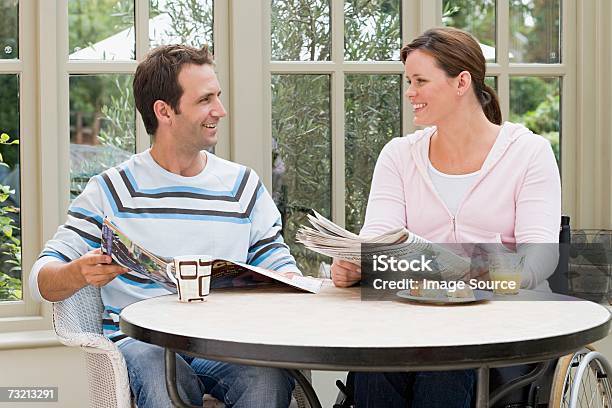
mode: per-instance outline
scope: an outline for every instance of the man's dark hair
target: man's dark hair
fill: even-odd
[[[200,49],[184,45],[164,45],[151,50],[146,57],[137,67],[133,82],[133,89],[136,107],[141,114],[147,133],[153,137],[158,127],[158,122],[153,107],[155,101],[161,100],[167,103],[176,113],[180,113],[179,102],[184,91],[179,84],[178,77],[183,65],[188,64],[205,65],[203,64],[214,65],[213,56],[206,44]]]

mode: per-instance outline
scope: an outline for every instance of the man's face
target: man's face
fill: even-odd
[[[207,64],[202,65],[186,64],[179,72],[178,80],[183,92],[179,102],[179,114],[173,112],[172,132],[178,142],[182,144],[181,148],[199,151],[214,146],[217,142],[217,126],[220,119],[227,114],[219,97],[221,93],[220,86],[212,66]]]

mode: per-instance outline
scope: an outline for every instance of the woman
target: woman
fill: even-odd
[[[495,92],[485,84],[485,59],[477,42],[469,33],[451,28],[436,28],[427,31],[402,49],[401,56],[409,86],[405,96],[412,105],[415,125],[431,126],[402,138],[394,138],[383,148],[375,168],[362,236],[378,235],[401,225],[432,242],[449,243],[503,243],[526,255],[521,285],[525,288],[547,289],[546,278],[553,272],[557,257],[556,250],[534,254],[529,244],[558,242],[560,215],[560,179],[552,148],[547,140],[532,133],[521,125],[506,122],[502,124],[500,106]],[[470,369],[465,371],[381,374],[355,374],[356,406],[405,406],[411,401],[411,407],[470,407],[475,375]],[[332,279],[336,286],[347,287],[359,282],[361,274],[359,267],[348,262],[335,260],[332,266]]]

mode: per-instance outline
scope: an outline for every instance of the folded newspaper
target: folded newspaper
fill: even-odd
[[[159,284],[166,289],[173,293],[177,293],[173,259],[161,257],[152,253],[134,242],[107,219],[104,219],[102,231],[102,252],[111,256],[115,262]],[[223,259],[213,259],[210,289],[237,287],[248,287],[281,283],[311,293],[318,293],[322,285],[322,280],[298,275],[286,276],[280,273],[240,262]]]
[[[372,255],[383,253],[398,259],[403,259],[415,257],[425,254],[435,259],[441,279],[448,280],[460,280],[469,274],[471,262],[469,258],[465,258],[453,252],[442,245],[433,243],[402,227],[391,230],[381,235],[370,237],[363,237],[348,231],[327,219],[313,210],[314,215],[307,214],[312,227],[302,226],[297,233],[296,240],[315,252],[335,258],[358,263],[362,262],[362,256],[371,259]],[[380,244],[369,246],[362,246],[362,244]]]

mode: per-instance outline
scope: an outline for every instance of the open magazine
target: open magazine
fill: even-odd
[[[102,231],[102,252],[111,256],[115,262],[159,284],[173,293],[177,293],[173,259],[161,257],[152,253],[134,242],[107,219],[104,219]],[[322,280],[308,277],[296,276],[287,277],[280,273],[239,262],[222,259],[212,259],[210,289],[267,285],[278,283],[284,284],[311,293],[318,293],[322,285]]]
[[[297,240],[311,250],[315,252],[335,258],[350,261],[354,263],[360,263],[363,256],[371,259],[371,255],[382,253],[400,259],[415,257],[425,254],[435,258],[441,278],[447,280],[459,280],[469,273],[471,263],[470,259],[458,255],[442,245],[433,243],[415,234],[403,227],[395,229],[374,237],[362,237],[346,230],[314,211],[314,215],[307,214],[312,227],[302,226],[297,233]],[[388,244],[388,247],[380,245],[368,247],[361,244]],[[369,248],[376,252],[368,253]]]

